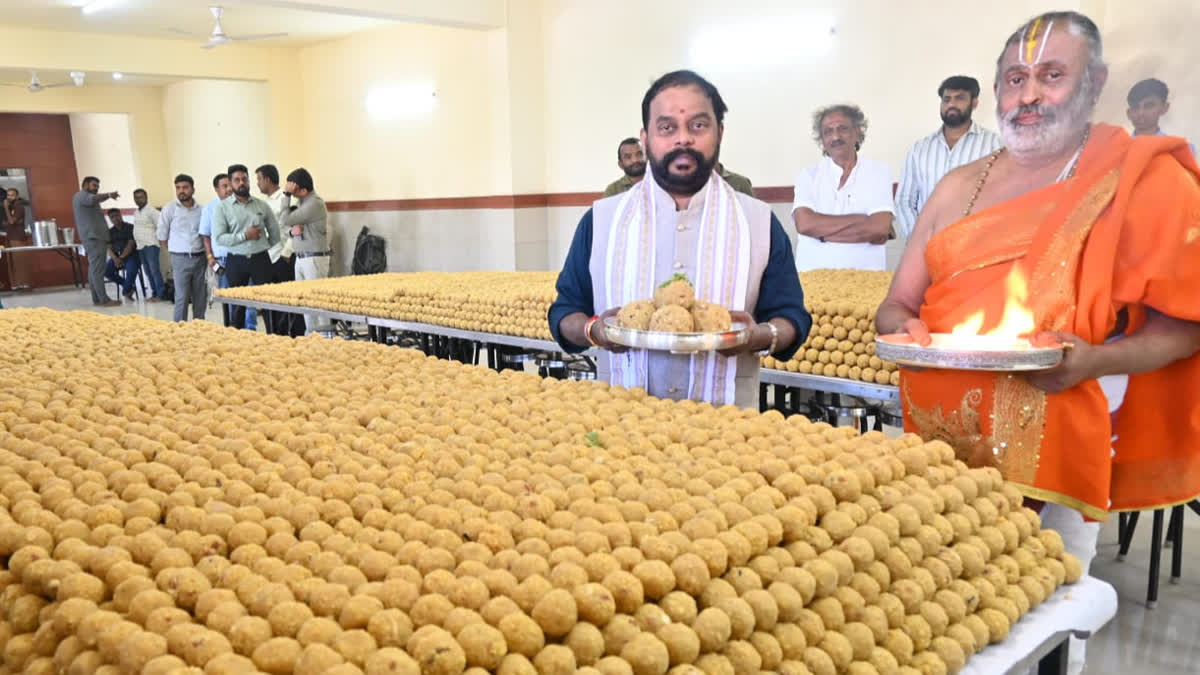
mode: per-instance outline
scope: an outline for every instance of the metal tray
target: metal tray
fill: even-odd
[[[876,352],[880,359],[911,367],[993,371],[1035,371],[1053,368],[1063,360],[1064,347],[1034,347],[1027,339],[1002,336],[960,336],[938,333],[931,335],[932,341],[929,346],[916,345],[907,334],[882,335],[876,337]]]
[[[637,330],[620,326],[617,317],[610,316],[605,319],[605,329],[607,337],[613,342],[629,347],[682,354],[725,350],[745,344],[750,338],[750,330],[746,323],[734,320],[729,331],[705,333],[701,332],[673,333]]]

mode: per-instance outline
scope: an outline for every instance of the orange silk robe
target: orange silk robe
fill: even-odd
[[[1073,177],[972,215],[934,235],[925,253],[931,281],[920,316],[933,332],[947,332],[981,309],[985,311],[984,333],[1000,321],[1007,294],[1006,280],[1014,268],[1028,281],[1028,300],[1038,330],[1070,331],[1093,344],[1102,344],[1115,328],[1118,311],[1128,309],[1130,335],[1143,324],[1147,306],[1178,319],[1200,321],[1200,170],[1182,138],[1131,137],[1119,127],[1095,124]],[[907,430],[951,443],[961,459],[973,465],[993,465],[1029,497],[1073,507],[1091,519],[1104,519],[1109,511],[1140,509],[1184,502],[1200,495],[1200,359],[1200,354],[1148,374],[1131,376],[1123,406],[1110,418],[1106,399],[1095,379],[1054,395],[1037,390],[1020,374],[941,370],[901,371],[901,391]]]

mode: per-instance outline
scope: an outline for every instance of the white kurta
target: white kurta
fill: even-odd
[[[894,213],[890,172],[886,165],[880,162],[860,157],[843,186],[839,187],[843,170],[827,155],[817,164],[802,170],[795,183],[793,212],[800,208],[808,208],[819,214],[835,216],[857,214]],[[815,238],[800,234],[795,249],[795,260],[799,271],[846,268],[872,270],[886,270],[886,246],[867,243],[834,243],[822,242]]]

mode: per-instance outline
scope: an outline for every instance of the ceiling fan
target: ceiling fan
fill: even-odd
[[[42,84],[35,70],[30,72],[30,80],[28,84],[5,83],[0,83],[0,86],[8,86],[21,87],[26,89],[31,93],[37,93],[45,89],[74,86],[75,87],[83,87],[85,79],[85,73],[78,71],[72,71],[68,74],[72,81],[68,82],[51,84]]]
[[[214,25],[206,43],[200,46],[204,49],[210,49],[235,42],[241,42],[282,37],[289,34],[283,32],[277,33],[252,34],[248,35],[236,36],[226,34],[221,24],[221,20],[224,10],[222,6],[210,6],[209,8],[214,18]],[[195,33],[175,28],[169,28],[170,32],[196,37],[201,37]]]

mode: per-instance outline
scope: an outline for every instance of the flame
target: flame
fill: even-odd
[[[1015,265],[1006,280],[1006,299],[1000,322],[993,328],[985,333],[980,332],[984,322],[985,312],[981,310],[968,316],[964,321],[956,325],[950,332],[955,335],[978,335],[982,334],[1015,337],[1030,336],[1035,330],[1036,326],[1033,313],[1026,304],[1028,297],[1027,283]]]
[[[950,334],[964,336],[972,336],[980,334],[984,319],[984,311],[981,310],[971,315],[967,319],[953,327]]]

